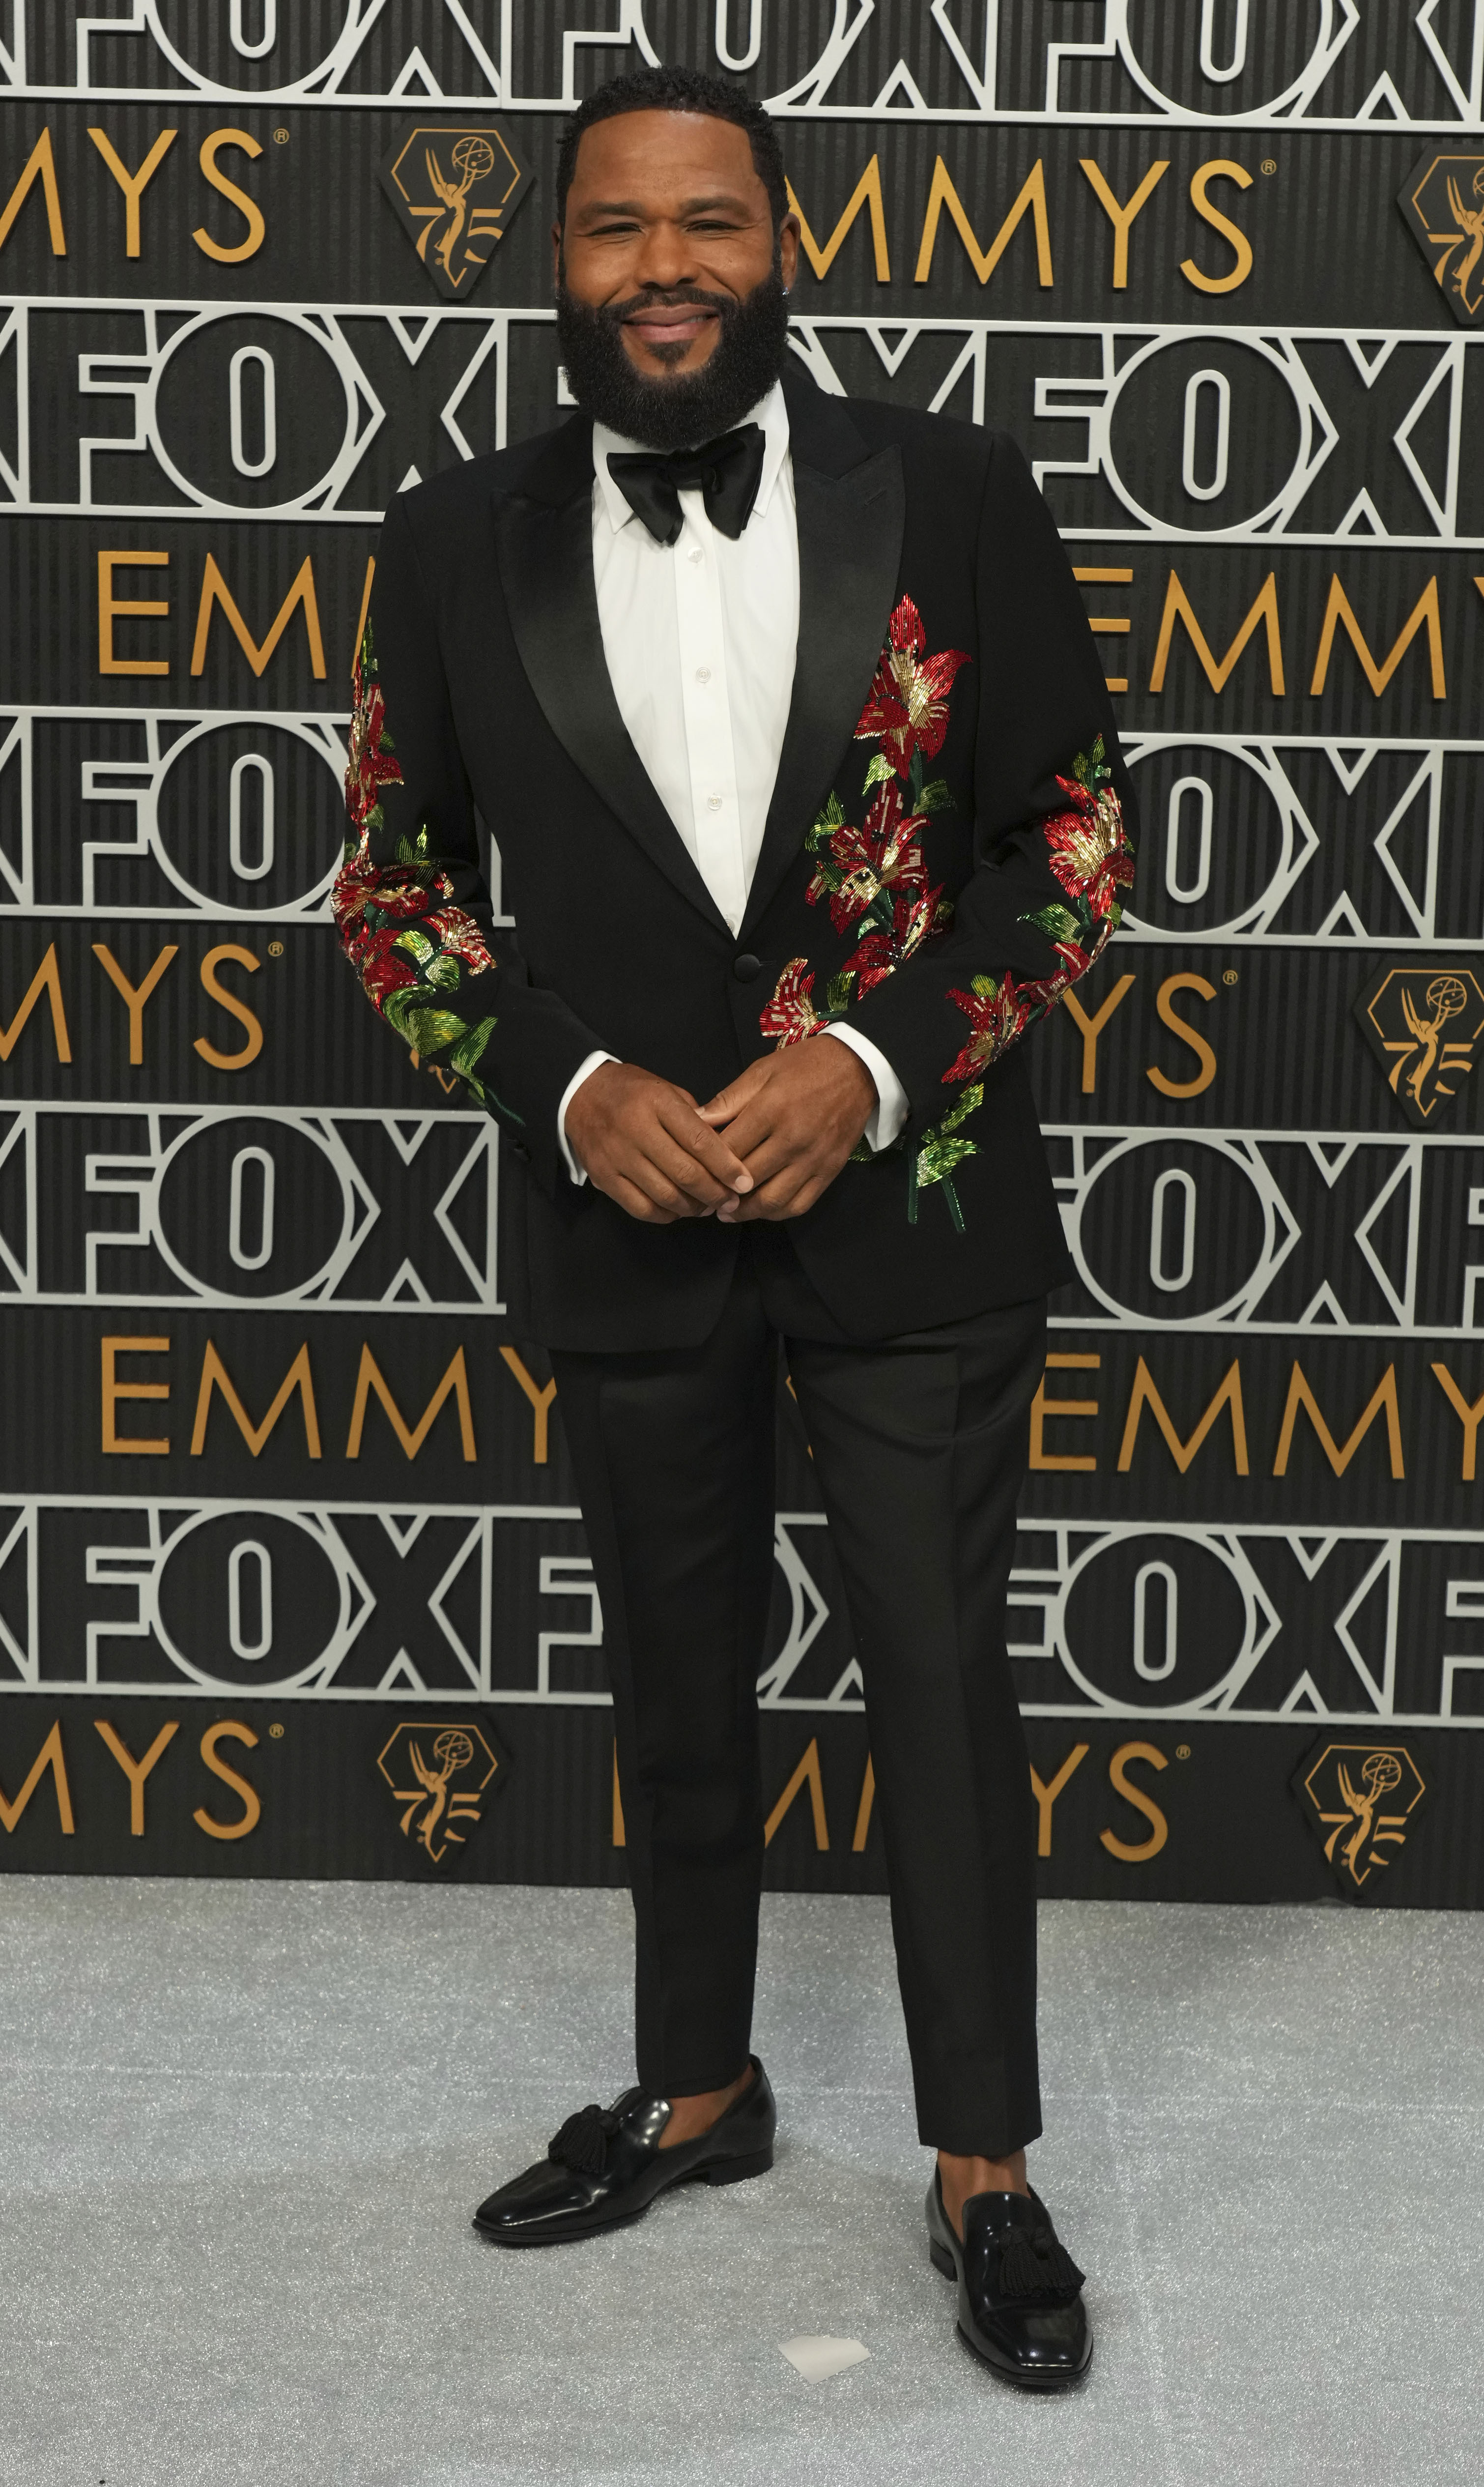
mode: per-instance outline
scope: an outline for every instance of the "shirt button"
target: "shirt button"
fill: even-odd
[[[707,809],[713,813],[719,812],[723,806],[723,796],[714,794],[707,798]]]
[[[712,678],[710,668],[703,666],[696,669],[695,678],[698,683],[702,685],[708,684]]]
[[[691,564],[698,565],[704,560],[704,551],[702,547],[696,546],[691,548],[687,556]]]

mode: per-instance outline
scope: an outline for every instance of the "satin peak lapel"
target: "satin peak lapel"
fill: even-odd
[[[624,724],[607,671],[593,574],[590,490],[582,490],[554,506],[543,500],[511,500],[496,512],[497,559],[513,633],[528,680],[550,728],[589,783],[661,872],[730,942],[732,935],[646,771]]]
[[[900,449],[892,445],[841,473],[827,472],[808,460],[807,433],[796,420],[794,467],[799,557],[799,627],[793,696],[773,796],[739,940],[745,941],[776,892],[832,785],[863,707],[887,632],[897,588],[905,525],[906,494]]]

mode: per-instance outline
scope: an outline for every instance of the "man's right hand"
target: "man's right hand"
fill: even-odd
[[[752,1178],[722,1135],[702,1122],[690,1093],[631,1064],[608,1062],[595,1069],[573,1096],[566,1114],[567,1142],[591,1182],[634,1218],[655,1224],[711,1216],[723,1201],[752,1189]]]

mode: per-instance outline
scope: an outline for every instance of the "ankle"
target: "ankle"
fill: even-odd
[[[977,2194],[990,2192],[1028,2193],[1025,2153],[1022,2149],[1002,2158],[938,2152],[938,2168],[945,2213],[956,2233],[963,2238],[962,2213],[965,2202]]]
[[[750,2059],[736,2080],[723,2087],[703,2092],[687,2094],[673,2099],[670,2117],[658,2143],[661,2149],[693,2139],[711,2128],[749,2087],[755,2076]]]

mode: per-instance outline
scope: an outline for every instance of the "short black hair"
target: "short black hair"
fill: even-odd
[[[769,197],[775,231],[790,210],[783,158],[772,120],[765,108],[742,87],[701,71],[677,66],[642,69],[614,76],[583,100],[564,127],[557,161],[557,222],[564,225],[568,196],[574,174],[578,148],[583,133],[598,122],[636,111],[653,110],[697,113],[727,121],[746,131],[753,164]]]

